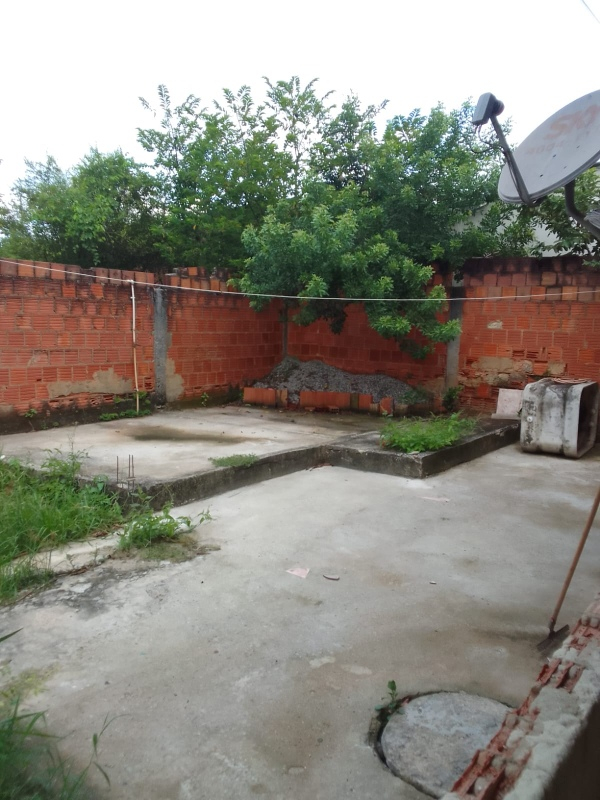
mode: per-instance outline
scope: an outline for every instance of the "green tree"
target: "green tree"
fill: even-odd
[[[104,155],[93,149],[70,173],[62,171],[51,156],[45,163],[27,162],[26,176],[17,182],[13,190],[14,199],[2,224],[3,234],[1,252],[6,256],[78,264],[84,267],[99,266],[124,269],[143,268],[151,271],[160,267],[160,256],[154,247],[150,230],[152,219],[151,204],[152,182],[142,168],[120,151]]]
[[[379,145],[376,135],[375,119],[387,105],[387,100],[376,106],[372,105],[363,111],[359,99],[354,95],[350,95],[343,103],[339,113],[322,125],[322,137],[312,146],[310,164],[313,174],[336,189],[341,189],[352,184],[363,188],[370,176]]]
[[[426,116],[416,110],[407,116],[396,116],[389,122],[376,157],[368,190],[373,202],[382,206],[386,226],[394,230],[407,255],[422,264],[433,260],[445,262],[459,268],[466,258],[477,255],[500,254],[504,242],[510,240],[523,252],[528,237],[522,231],[507,230],[515,223],[510,214],[504,212],[497,203],[497,182],[502,163],[501,152],[491,138],[480,142],[472,126],[472,106],[466,102],[460,109],[448,112],[438,105]],[[474,235],[474,228],[484,229],[486,237]],[[497,223],[503,226],[503,237],[495,238],[498,232]],[[485,253],[478,250],[483,244],[486,249]]]
[[[394,339],[417,355],[425,355],[430,348],[429,343],[407,338],[410,333],[418,332],[429,341],[449,341],[460,331],[455,321],[441,322],[437,316],[444,308],[445,292],[441,286],[426,288],[434,270],[429,265],[420,265],[405,257],[394,231],[381,229],[382,209],[365,202],[357,186],[351,185],[340,190],[316,184],[307,188],[298,206],[291,211],[291,201],[283,202],[267,216],[260,228],[249,227],[244,231],[243,240],[250,254],[238,284],[244,292],[298,296],[298,301],[288,301],[287,306],[297,309],[293,319],[297,324],[308,324],[319,318],[327,319],[333,331],[340,333],[345,322],[347,301],[342,298],[366,298],[365,307],[371,326],[383,336]],[[259,308],[266,303],[263,298],[255,298],[252,303]],[[418,298],[423,302],[407,302],[408,298]]]
[[[2,236],[0,243],[0,253],[6,257],[51,261],[59,261],[65,250],[65,227],[69,212],[67,197],[70,177],[61,170],[53,157],[48,157],[45,163],[26,161],[25,177],[17,181],[13,189],[13,199],[9,202],[4,215],[0,221]]]
[[[205,264],[211,267],[234,267],[242,263],[244,256],[241,234],[245,226],[262,220],[268,206],[284,196],[292,166],[290,157],[278,147],[279,125],[264,105],[255,106],[249,87],[244,86],[236,93],[225,89],[223,103],[216,103],[213,112],[201,109],[199,98],[190,95],[182,105],[172,108],[169,94],[165,87],[158,87],[162,118],[159,130],[139,130],[139,139],[146,150],[154,155],[153,169],[158,190],[154,230],[158,247],[168,263],[176,265]]]
[[[160,270],[162,261],[160,255],[154,245],[151,229],[153,220],[151,201],[153,193],[153,183],[142,167],[119,151],[108,154],[102,154],[93,149],[74,170],[69,193],[71,215],[66,224],[66,238],[71,250],[75,255],[75,261],[83,266],[102,266],[109,268]]]
[[[394,117],[378,141],[373,120],[383,106],[372,106],[363,111],[357,98],[350,96],[335,117],[322,103],[316,119],[305,127],[319,133],[300,172],[302,190],[290,200],[283,201],[266,216],[262,226],[247,229],[242,238],[250,255],[238,285],[244,292],[324,298],[301,302],[293,320],[304,325],[318,318],[327,318],[334,332],[342,329],[345,318],[343,298],[366,298],[365,308],[373,328],[384,335],[423,355],[433,341],[447,341],[458,334],[457,322],[440,322],[446,292],[439,286],[427,288],[432,275],[431,260],[443,261],[451,268],[459,268],[467,257],[481,254],[481,247],[495,254],[508,246],[524,248],[530,234],[526,224],[512,219],[498,203],[492,204],[501,160],[495,147],[477,142],[471,123],[472,109],[467,105],[448,114],[438,105],[428,117],[416,111],[407,117]],[[484,218],[477,226],[473,221],[477,213]]]
[[[303,87],[298,76],[293,76],[288,82],[282,80],[272,83],[268,78],[264,77],[267,87],[267,107],[272,111],[283,140],[283,150],[291,158],[290,184],[289,191],[292,197],[297,200],[301,193],[303,183],[311,157],[312,149],[321,136],[330,119],[330,113],[333,107],[327,105],[331,91],[320,97],[315,93],[316,78]]]

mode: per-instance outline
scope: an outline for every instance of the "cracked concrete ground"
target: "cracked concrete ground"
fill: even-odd
[[[208,506],[214,519],[198,529],[199,538],[222,549],[182,564],[136,565],[110,561],[84,574],[64,577],[50,590],[0,613],[1,630],[24,629],[2,646],[13,676],[32,669],[44,674],[41,693],[28,699],[29,707],[47,709],[50,730],[65,737],[62,750],[83,764],[106,715],[116,717],[101,740],[101,760],[113,783],[110,791],[94,776],[98,798],[158,800],[218,800],[262,797],[321,800],[348,797],[415,800],[424,796],[383,769],[366,742],[373,707],[385,696],[387,682],[394,678],[401,694],[450,689],[476,693],[515,705],[527,694],[542,661],[534,645],[547,634],[546,624],[596,491],[600,452],[597,448],[580,461],[525,454],[513,445],[425,481],[411,480],[329,467],[288,475],[175,510],[192,514]],[[575,620],[597,589],[600,576],[600,540],[594,527],[558,624]],[[311,569],[305,580],[285,572],[297,566]],[[323,578],[333,572],[340,581]]]

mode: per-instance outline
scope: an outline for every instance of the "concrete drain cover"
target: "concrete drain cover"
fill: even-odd
[[[395,774],[429,795],[438,798],[450,789],[469,764],[476,750],[484,748],[500,727],[508,709],[505,705],[490,699],[464,693],[442,692],[416,697],[403,707],[403,713],[394,713],[386,725],[381,738],[381,750],[388,766]]]

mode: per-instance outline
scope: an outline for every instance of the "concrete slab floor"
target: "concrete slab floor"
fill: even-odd
[[[94,775],[99,798],[165,800],[245,798],[370,798],[415,800],[424,796],[385,770],[366,743],[371,713],[393,678],[402,694],[448,689],[477,693],[512,705],[522,701],[542,663],[534,645],[547,634],[546,624],[595,494],[600,454],[597,449],[579,461],[523,453],[513,445],[424,481],[326,467],[293,474],[184,507],[187,514],[209,506],[214,519],[198,530],[201,539],[220,545],[221,550],[182,564],[133,569],[121,562],[109,562],[86,574],[66,577],[52,589],[0,613],[0,631],[24,629],[1,648],[14,676],[25,670],[41,670],[42,693],[28,700],[30,708],[47,709],[50,730],[65,737],[62,750],[83,763],[106,715],[116,717],[101,740],[101,762],[111,775],[111,791]],[[575,620],[600,583],[600,536],[594,527],[559,623]],[[305,580],[285,572],[297,566],[311,569]],[[341,576],[337,582],[322,577],[331,573]]]
[[[52,429],[28,433],[0,436],[0,452],[39,465],[47,458],[47,451],[57,449],[64,453],[84,451],[88,454],[81,469],[84,475],[103,474],[116,481],[117,456],[126,477],[129,454],[134,456],[135,476],[139,482],[163,480],[186,476],[214,468],[210,458],[245,453],[264,455],[304,446],[324,444],[351,434],[375,430],[383,424],[383,420],[368,415],[291,412],[231,405],[224,407],[175,411],[159,411],[152,416]]]

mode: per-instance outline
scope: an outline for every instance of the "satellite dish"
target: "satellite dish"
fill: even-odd
[[[509,147],[497,118],[504,108],[503,104],[490,93],[482,95],[478,102],[473,118],[473,124],[479,128],[490,120],[498,137],[506,159],[498,185],[499,197],[509,203],[523,203],[532,207],[558,188],[564,187],[567,211],[574,220],[600,240],[600,214],[598,210],[591,211],[585,217],[575,206],[575,179],[584,172],[598,163],[600,156],[600,90],[581,97],[558,111],[533,131],[513,153]]]
[[[600,155],[600,90],[579,98],[555,113],[531,133],[515,151],[513,155],[530,197],[535,201],[543,198],[555,190],[564,186],[598,162]],[[522,203],[521,199],[508,162],[502,170],[498,186],[498,192],[501,199],[509,203]]]

